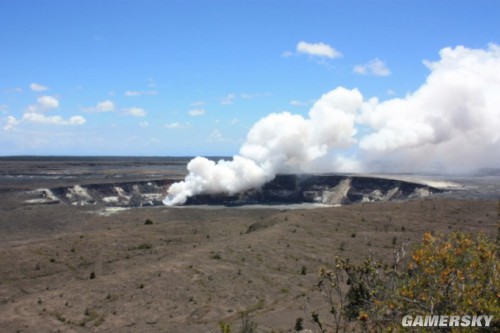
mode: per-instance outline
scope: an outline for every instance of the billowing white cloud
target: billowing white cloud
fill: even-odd
[[[369,61],[368,63],[360,65],[355,66],[353,70],[355,73],[363,75],[383,76],[387,76],[391,74],[390,70],[387,67],[385,63],[381,60],[377,58],[374,59]]]
[[[182,204],[189,196],[200,193],[216,193],[220,192],[235,193],[247,189],[260,186],[274,177],[276,173],[291,170],[301,170],[312,161],[325,155],[329,149],[345,147],[355,142],[354,136],[356,132],[354,127],[355,113],[362,103],[362,96],[356,89],[350,90],[343,88],[338,88],[322,96],[320,100],[313,105],[308,118],[287,112],[273,113],[259,120],[248,132],[246,141],[240,150],[240,154],[233,157],[231,161],[222,160],[216,163],[201,157],[194,158],[188,165],[189,174],[184,181],[171,186],[165,204]],[[211,136],[220,140],[222,136],[219,131],[214,131]]]
[[[189,111],[188,110],[188,114],[191,116],[195,116],[194,117],[198,116],[202,116],[205,115],[206,111],[203,109],[193,109]]]
[[[306,54],[312,56],[320,57],[324,57],[332,59],[341,57],[342,53],[338,51],[331,46],[325,43],[320,42],[318,43],[310,43],[303,41],[301,41],[297,44],[296,49],[297,53],[301,53]]]
[[[49,89],[48,87],[37,83],[31,83],[30,85],[30,89],[33,91],[38,92],[45,91]]]
[[[492,44],[486,49],[471,49],[460,46],[453,48],[445,48],[440,51],[440,60],[425,63],[431,72],[419,89],[403,98],[396,98],[381,102],[376,98],[366,102],[359,117],[360,123],[372,127],[374,131],[361,139],[360,146],[374,158],[381,159],[390,155],[408,168],[429,169],[433,167],[440,170],[465,171],[488,165],[500,165],[500,154],[492,153],[500,151],[500,93],[500,46]]]
[[[323,95],[312,107],[307,117],[286,112],[270,114],[256,122],[248,132],[246,141],[232,160],[211,161],[202,157],[196,157],[187,164],[188,174],[183,181],[175,183],[170,187],[164,203],[168,205],[183,204],[190,196],[202,193],[224,193],[233,194],[251,188],[257,188],[274,178],[277,172],[312,170],[353,172],[360,171],[381,171],[379,166],[384,165],[383,171],[406,171],[469,172],[485,167],[500,167],[500,46],[493,44],[486,49],[470,49],[462,46],[441,49],[439,61],[425,62],[430,71],[426,81],[414,92],[403,98],[395,98],[384,101],[374,98],[365,101],[357,89],[337,88]],[[355,151],[357,147],[362,148],[357,156],[345,156],[346,150]]]
[[[131,107],[133,108],[127,108],[123,110],[124,114],[136,117],[143,117],[147,115],[147,113],[144,109],[136,107]]]
[[[110,112],[116,111],[115,110],[115,105],[113,101],[109,100],[105,100],[96,104],[96,106],[90,107],[86,107],[82,108],[83,111],[91,113]]]

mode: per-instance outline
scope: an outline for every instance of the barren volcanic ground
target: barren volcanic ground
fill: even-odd
[[[121,189],[136,188],[122,183],[146,182],[144,186],[166,191],[162,186],[184,175],[186,159],[152,158],[1,158],[0,167],[0,332],[219,332],[218,323],[223,320],[238,328],[242,311],[258,324],[258,332],[292,332],[297,316],[307,318],[305,310],[327,310],[321,296],[314,288],[320,267],[331,264],[336,255],[358,262],[371,253],[378,259],[391,262],[394,246],[410,248],[426,231],[447,232],[461,230],[494,234],[497,220],[498,177],[457,180],[453,191],[423,197],[411,196],[404,200],[368,202],[332,207],[297,209],[291,207],[241,206],[236,207],[214,206],[167,207],[159,206],[132,208],[122,204],[125,197],[132,203],[132,195],[107,195],[101,203],[89,198],[83,206],[70,200],[53,200],[44,189],[73,188],[65,198],[86,197],[78,190],[90,184],[110,184]],[[444,180],[433,176],[433,185]],[[305,328],[313,328],[313,324],[306,320]]]

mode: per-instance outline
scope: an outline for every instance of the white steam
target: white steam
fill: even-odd
[[[189,173],[185,180],[174,184],[169,188],[168,195],[164,202],[167,205],[183,204],[190,196],[202,193],[224,193],[233,194],[248,189],[258,187],[273,179],[276,173],[288,170],[300,170],[311,161],[323,156],[331,149],[345,147],[354,143],[356,110],[362,105],[362,97],[358,90],[348,90],[344,88],[338,88],[322,96],[311,109],[308,118],[286,112],[270,114],[260,120],[250,129],[246,141],[240,150],[240,154],[233,157],[231,161],[220,160],[216,163],[202,157],[197,157],[189,162],[187,168]]]
[[[434,62],[424,62],[431,71],[426,81],[418,90],[402,99],[393,99],[380,103],[375,97],[364,104],[361,112],[357,119],[358,123],[370,126],[373,132],[361,138],[359,146],[366,152],[365,163],[370,159],[382,160],[392,158],[396,170],[419,171],[465,172],[487,166],[499,166],[500,160],[500,46],[491,44],[487,50],[468,49],[464,47],[446,48],[440,51],[441,60]]]
[[[194,158],[188,165],[188,174],[185,180],[171,185],[164,203],[168,205],[184,204],[190,195],[224,193],[233,194],[247,189],[259,187],[273,179],[278,172],[318,169],[325,171],[367,171],[382,164],[387,171],[420,171],[463,172],[485,167],[500,167],[500,46],[491,45],[486,50],[461,47],[442,49],[439,61],[425,63],[431,72],[426,81],[419,89],[403,98],[396,98],[381,102],[376,97],[365,101],[357,89],[350,90],[340,87],[325,94],[314,104],[306,118],[286,112],[270,114],[257,122],[250,130],[239,154],[230,161],[213,162],[201,157]],[[356,160],[343,156],[336,148],[360,148],[360,157]],[[355,140],[358,126],[368,129],[368,133]],[[334,158],[325,163],[327,155]]]

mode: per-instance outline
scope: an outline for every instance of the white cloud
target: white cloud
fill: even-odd
[[[293,100],[288,103],[292,106],[298,107],[303,106],[307,106],[311,104],[313,102],[304,102],[297,100]]]
[[[315,100],[304,101],[296,100],[292,100],[288,103],[292,106],[297,107],[311,106],[310,105],[314,104]]]
[[[290,51],[286,51],[282,53],[281,56],[285,58],[286,58],[290,57],[294,55],[294,53]]]
[[[183,204],[191,195],[222,193],[234,194],[250,188],[258,188],[275,177],[276,173],[293,172],[307,170],[313,162],[317,170],[351,172],[355,171],[416,172],[428,171],[441,172],[468,172],[487,167],[497,169],[500,165],[500,45],[491,44],[487,49],[470,49],[462,46],[441,49],[439,61],[425,63],[431,71],[424,83],[414,92],[402,98],[395,98],[381,102],[376,98],[365,100],[357,89],[350,90],[339,87],[323,95],[312,107],[307,117],[286,112],[269,114],[255,123],[247,134],[245,143],[231,160],[212,161],[198,156],[187,164],[188,175],[183,181],[172,184],[164,201],[166,205]],[[209,136],[215,140],[223,137],[217,129]],[[355,156],[345,156],[350,151],[358,151]]]
[[[59,101],[54,97],[45,95],[43,96],[38,98],[36,104],[29,105],[26,110],[27,113],[37,113],[44,112],[48,111],[52,109],[57,109],[59,106]]]
[[[96,104],[96,106],[92,107],[88,107],[82,108],[83,111],[91,113],[110,112],[115,111],[115,106],[113,101],[109,100],[105,100]]]
[[[374,158],[381,159],[395,157],[402,168],[413,169],[435,169],[442,172],[449,171],[457,172],[477,169],[481,166],[500,166],[500,131],[500,93],[500,45],[490,45],[488,49],[471,49],[461,46],[453,48],[445,48],[440,51],[441,60],[425,63],[431,71],[425,82],[414,92],[403,98],[395,98],[382,102],[377,99],[372,99],[364,104],[363,111],[359,117],[358,122],[372,127],[373,131],[361,138],[360,146]]]
[[[139,122],[139,126],[142,128],[145,128],[149,126],[149,123],[146,121],[141,121],[143,122]]]
[[[223,135],[222,135],[218,129],[214,129],[211,133],[208,138],[209,141],[220,141],[224,139]]]
[[[332,59],[341,57],[342,53],[339,52],[329,45],[321,42],[317,43],[308,43],[304,41],[301,41],[297,44],[296,49],[297,53],[301,53],[306,54],[312,56],[320,57],[324,57]]]
[[[268,92],[264,93],[242,93],[241,92],[240,97],[244,99],[248,99],[263,98],[272,96],[272,94]]]
[[[127,91],[125,92],[125,96],[131,97],[147,95],[157,95],[158,93],[158,91],[154,90],[150,90],[146,91]]]
[[[222,98],[221,97],[220,104],[223,105],[229,105],[233,104],[234,101],[236,97],[234,94],[228,94],[228,95]]]
[[[44,114],[52,110],[59,108],[59,102],[57,98],[50,96],[44,95],[46,96],[39,97],[36,104],[29,105],[23,114],[22,121],[36,123],[58,125],[82,125],[86,123],[86,119],[79,115],[69,117],[71,118],[66,119],[58,115],[54,115],[48,116]],[[11,119],[12,123],[14,123],[15,119]],[[16,125],[20,123],[19,120]]]
[[[175,122],[167,124],[164,126],[168,129],[172,129],[179,130],[187,128],[191,126],[190,123],[186,123]]]
[[[14,88],[9,88],[2,90],[2,92],[7,94],[18,93],[22,93],[23,91],[20,87],[16,87]]]
[[[13,129],[20,123],[16,118],[12,116],[8,116],[7,118],[6,125],[2,128],[4,128],[4,130],[8,131]]]
[[[65,119],[60,116],[56,115],[52,116],[47,116],[41,113],[32,113],[28,112],[23,115],[23,120],[36,123],[48,124],[59,125],[81,125],[85,124],[86,120],[81,116],[77,115],[78,116],[73,116],[68,119]]]
[[[86,121],[84,117],[77,115],[75,116],[71,116],[69,119],[68,124],[71,125],[82,125],[86,123]]]
[[[365,64],[355,66],[353,71],[358,74],[364,75],[383,76],[387,76],[391,74],[390,70],[387,67],[385,63],[381,60],[377,58],[374,59]]]
[[[38,104],[40,108],[44,109],[42,110],[54,109],[59,107],[59,102],[55,97],[51,96],[44,95],[44,96],[38,98],[37,101]]]
[[[239,154],[234,156],[231,161],[220,160],[216,163],[205,158],[198,157],[190,161],[187,166],[188,174],[184,181],[175,183],[169,188],[167,197],[163,202],[168,205],[185,203],[187,197],[201,193],[226,193],[233,194],[247,189],[259,187],[275,177],[276,173],[302,169],[302,166],[327,154],[329,148],[342,147],[353,142],[355,114],[356,109],[362,104],[362,97],[359,91],[339,88],[326,94],[313,106],[307,119],[300,115],[293,115],[287,112],[273,113],[261,119],[255,123],[247,134],[247,140],[240,149]],[[208,141],[230,141],[224,138],[221,132],[216,129],[209,136]]]
[[[145,110],[141,108],[135,107],[131,107],[133,108],[128,108],[123,110],[126,115],[128,115],[136,117],[143,117],[147,114]]]
[[[194,109],[192,110],[191,110],[187,113],[191,116],[201,116],[206,114],[204,113],[206,113],[204,109]]]
[[[30,89],[33,91],[39,92],[48,90],[49,88],[46,86],[36,83],[31,83],[30,85]]]

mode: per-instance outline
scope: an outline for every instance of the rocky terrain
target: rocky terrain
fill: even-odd
[[[400,201],[417,198],[423,198],[435,193],[442,193],[442,190],[425,185],[398,180],[357,176],[321,175],[304,175],[279,175],[260,189],[250,190],[233,195],[198,195],[188,199],[186,205],[220,204],[232,206],[256,204],[290,204],[311,203],[327,205],[340,205],[380,201]]]
[[[259,189],[254,189],[233,195],[222,194],[210,195],[197,195],[188,200],[187,205],[224,205],[228,206],[265,204],[269,205],[311,203],[330,205],[350,204],[363,202],[405,200],[416,198],[421,198],[444,191],[429,186],[397,180],[354,176],[316,175],[278,175],[275,179]],[[169,187],[175,180],[171,179],[154,180],[77,185],[67,187],[41,188],[26,192],[25,204],[65,204],[81,206],[92,205],[110,207],[134,207],[161,206]]]
[[[178,207],[155,206],[171,181],[182,178],[181,168],[162,159],[148,162],[105,160],[83,161],[0,161],[0,249],[0,332],[166,332],[218,333],[220,320],[232,324],[237,333],[243,311],[258,325],[257,332],[292,332],[297,317],[304,317],[304,328],[315,328],[309,317],[313,309],[328,317],[326,305],[315,287],[320,267],[331,265],[336,255],[358,261],[370,255],[390,263],[395,249],[403,246],[408,250],[428,231],[443,233],[458,230],[495,234],[497,195],[489,186],[497,183],[478,181],[466,185],[477,192],[492,194],[474,199],[461,199],[448,192],[437,193],[433,188],[402,180],[390,181],[372,177],[337,176],[281,176],[258,192],[244,194],[246,202],[260,202],[262,197],[281,203],[307,200],[311,203],[327,202],[331,205],[311,205],[299,210],[294,205],[243,205],[239,195],[222,205],[212,197],[194,197],[190,203],[209,204]],[[153,206],[133,208],[149,200]]]

